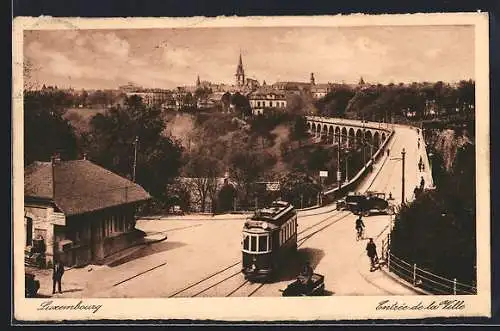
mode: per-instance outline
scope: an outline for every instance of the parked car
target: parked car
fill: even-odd
[[[184,213],[182,209],[179,205],[175,205],[171,207],[171,213],[175,215],[184,215]]]
[[[394,214],[394,208],[388,201],[386,197],[385,193],[381,192],[369,191],[364,194],[357,192],[351,192],[345,197],[337,201],[337,210],[348,210],[357,215],[369,216],[373,212],[381,213],[385,213],[390,215]]]
[[[29,298],[36,297],[36,295],[40,287],[40,283],[39,280],[35,279],[35,275],[31,273],[27,272],[25,272],[25,297]]]

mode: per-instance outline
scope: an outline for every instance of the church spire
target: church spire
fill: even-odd
[[[240,50],[239,59],[239,60],[235,76],[236,76],[236,84],[239,88],[240,87],[244,86],[245,81],[245,77],[242,60],[241,52]]]
[[[197,76],[196,85],[198,87],[200,87],[201,84],[199,75]]]

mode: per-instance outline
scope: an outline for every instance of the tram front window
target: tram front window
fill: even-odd
[[[255,236],[251,236],[250,245],[250,251],[257,251],[257,237]]]
[[[260,236],[259,239],[259,252],[265,252],[269,249],[267,249],[267,245],[268,237],[266,236]]]
[[[249,236],[247,235],[246,234],[243,240],[243,249],[245,250],[249,250]]]

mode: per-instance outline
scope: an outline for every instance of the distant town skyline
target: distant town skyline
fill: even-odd
[[[357,83],[361,76],[367,83],[432,82],[436,81],[455,82],[461,80],[474,79],[474,28],[470,26],[393,26],[371,27],[319,27],[205,28],[101,30],[32,30],[24,32],[24,60],[32,65],[29,77],[30,84],[91,89],[113,89],[130,82],[148,88],[162,88],[171,89],[179,86],[194,85],[199,74],[201,80],[215,83],[234,84],[238,58],[241,51],[246,77],[271,84],[277,81],[309,81],[310,73],[314,72],[317,83]]]

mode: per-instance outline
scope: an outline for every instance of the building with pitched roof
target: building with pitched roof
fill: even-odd
[[[285,91],[270,88],[263,87],[253,92],[248,95],[249,102],[252,109],[252,113],[255,115],[263,113],[265,108],[279,108],[284,110],[287,105],[287,100]]]
[[[81,160],[63,161],[55,158],[50,162],[35,162],[25,168],[24,208],[25,212],[25,245],[29,248],[32,244],[34,238],[42,238],[45,244],[47,262],[59,257],[68,266],[83,265],[100,260],[107,256],[127,247],[136,241],[142,239],[143,232],[135,229],[135,210],[138,204],[152,197],[139,185],[85,159]]]

